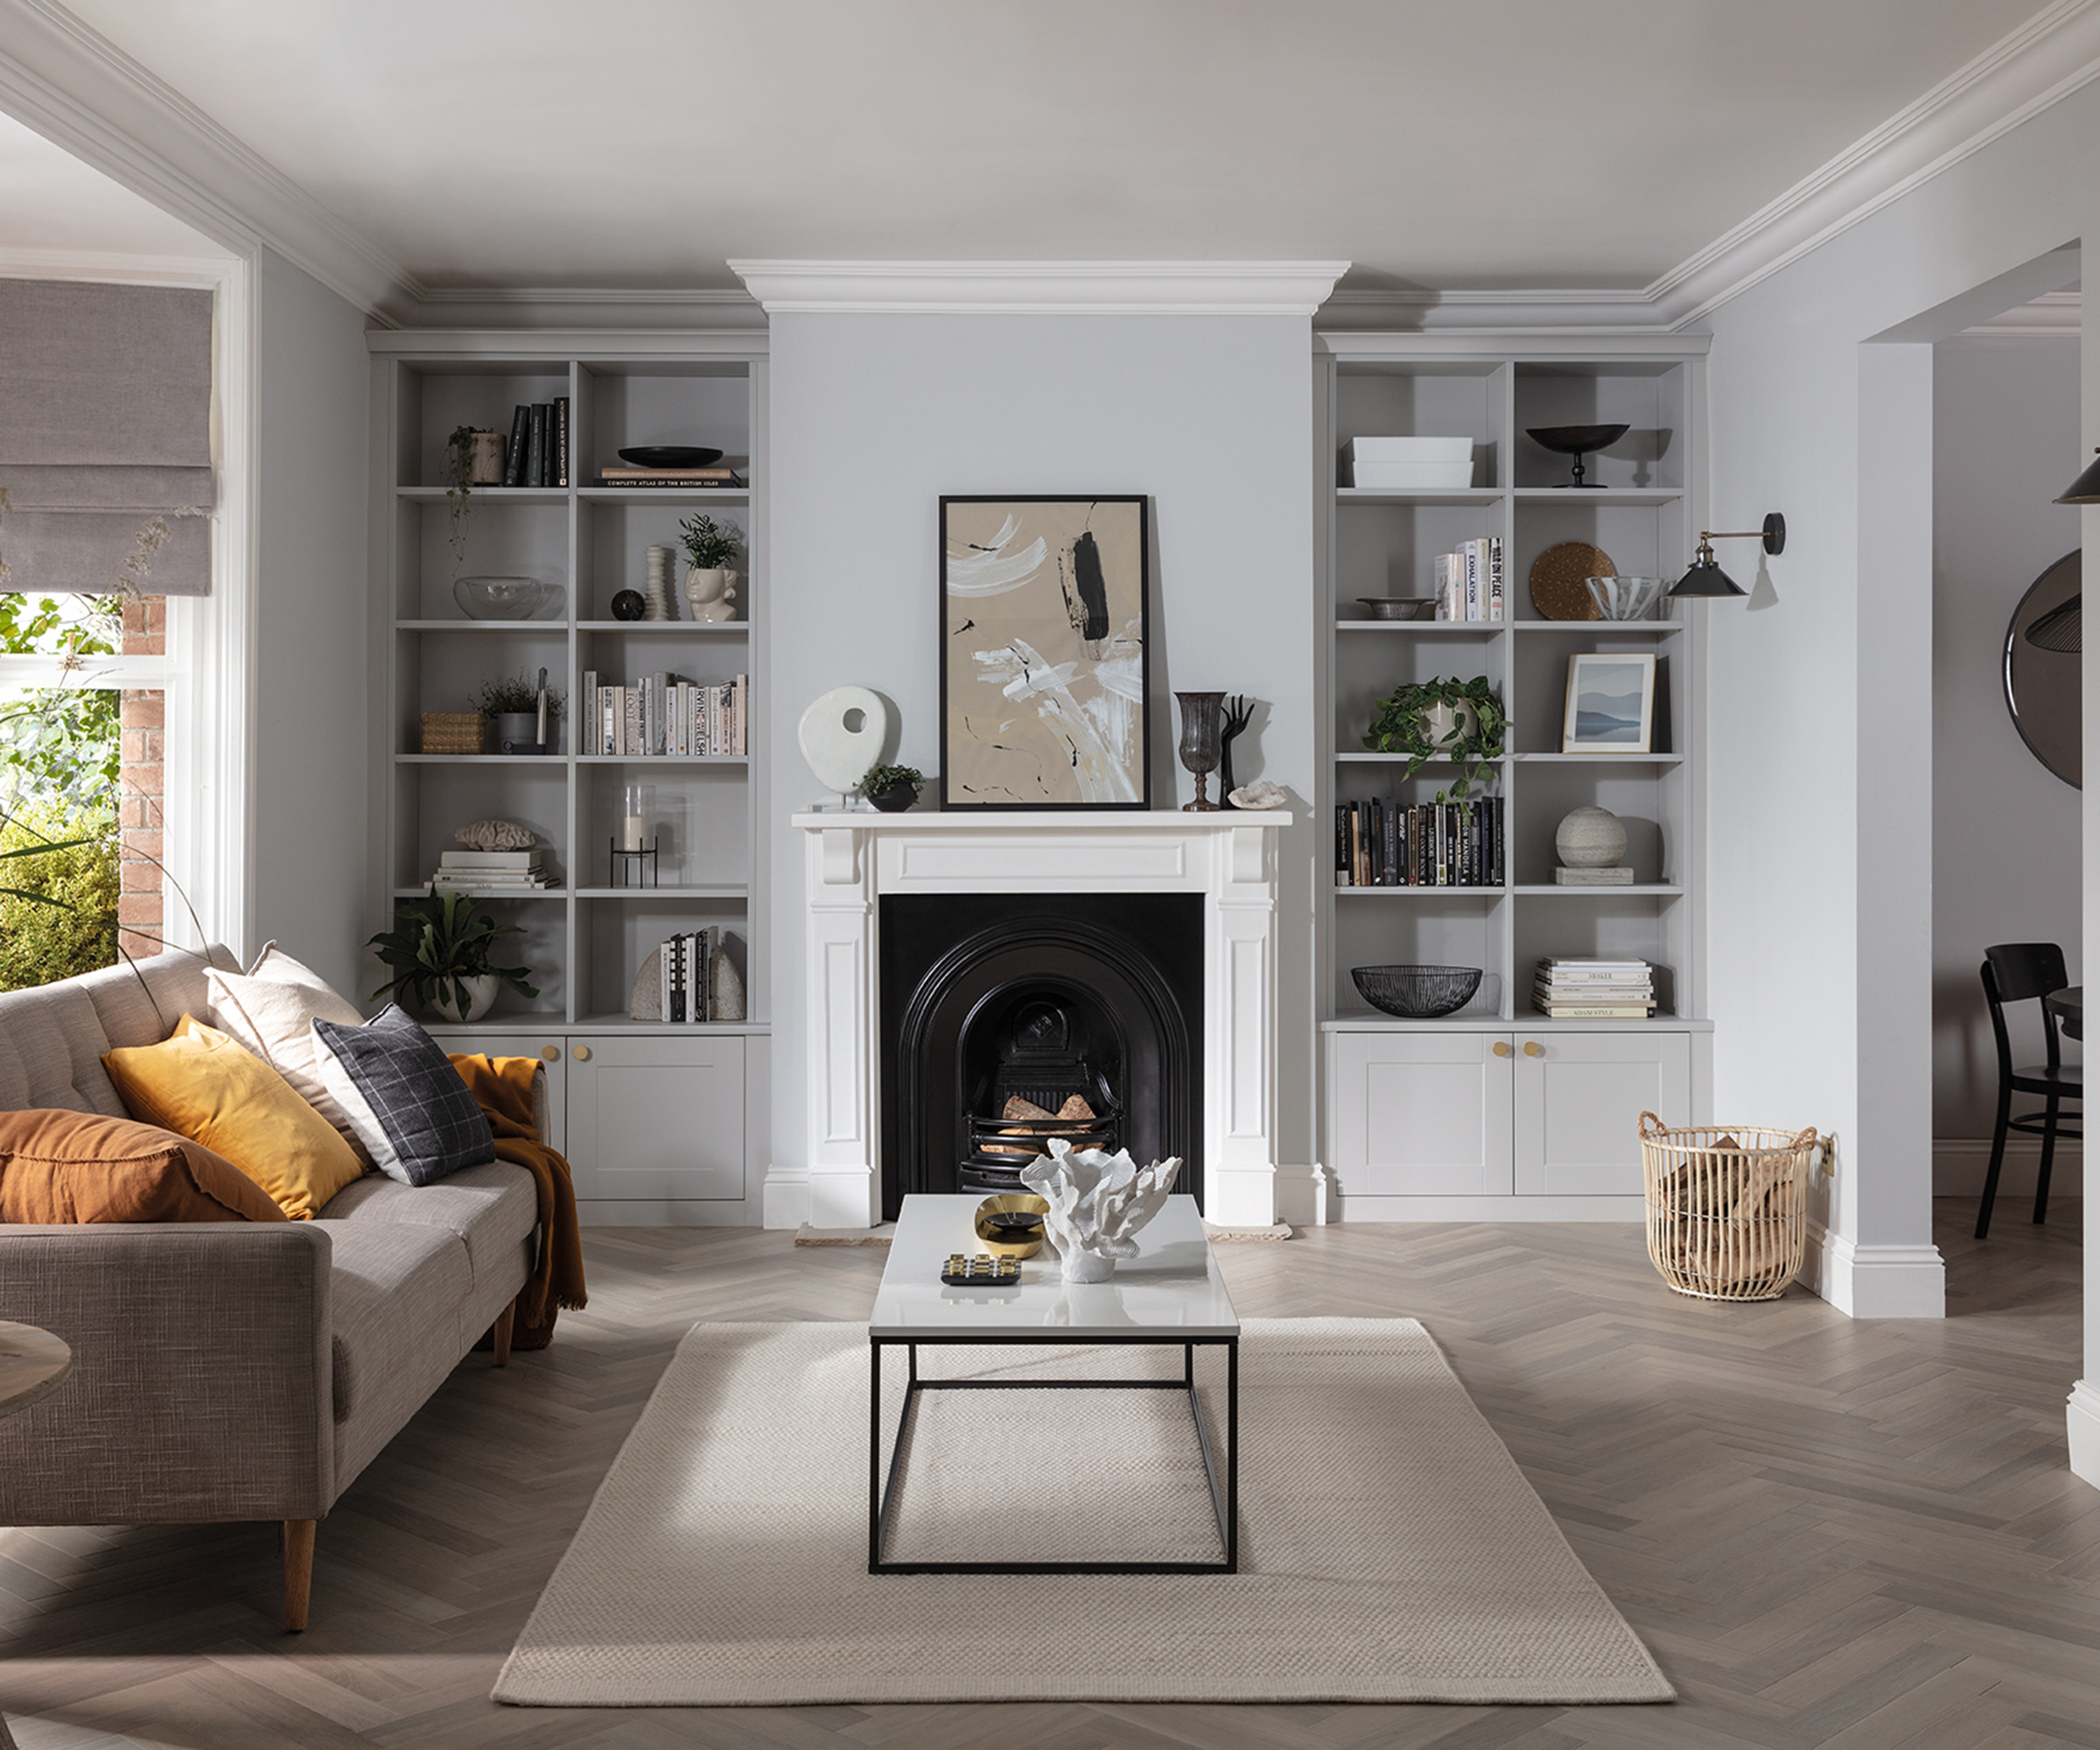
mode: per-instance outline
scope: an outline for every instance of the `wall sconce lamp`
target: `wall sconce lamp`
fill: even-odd
[[[1742,597],[1748,594],[1717,564],[1710,542],[1714,539],[1760,538],[1765,554],[1776,556],[1783,552],[1787,532],[1783,514],[1774,513],[1766,515],[1760,531],[1701,531],[1694,562],[1670,592],[1671,598]]]
[[[2053,502],[2067,505],[2100,504],[2100,460],[2096,460],[2061,494]],[[2100,458],[2100,449],[2096,449],[2096,456]]]
[[[2026,641],[2037,648],[2060,654],[2082,654],[2082,591],[2032,622],[2024,634]],[[2100,460],[2094,461],[2054,502],[2072,506],[2100,504]]]

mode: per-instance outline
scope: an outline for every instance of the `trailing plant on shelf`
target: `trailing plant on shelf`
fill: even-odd
[[[539,687],[533,679],[522,672],[515,676],[485,682],[473,697],[472,709],[490,718],[509,714],[536,714],[539,707]],[[547,706],[550,721],[559,718],[564,696],[558,688],[547,688]]]
[[[529,1000],[539,995],[523,967],[497,967],[491,952],[499,935],[523,933],[521,925],[496,923],[470,896],[456,893],[438,894],[434,886],[425,897],[396,904],[394,929],[374,935],[367,944],[396,976],[372,993],[373,998],[407,996],[422,1008],[444,1001],[458,1015],[466,1016],[472,1004],[464,981],[489,976]]]
[[[450,518],[449,542],[453,558],[455,580],[464,562],[471,510],[474,450],[478,429],[463,424],[454,429],[446,441],[444,471]]]
[[[1450,760],[1460,768],[1456,780],[1436,793],[1439,802],[1465,797],[1491,764],[1502,757],[1508,719],[1501,701],[1483,676],[1464,682],[1454,676],[1400,684],[1390,695],[1376,701],[1377,711],[1364,738],[1364,746],[1375,752],[1406,753],[1409,760],[1405,775],[1412,779],[1432,760]]]
[[[732,569],[742,548],[738,534],[735,528],[717,523],[711,516],[704,514],[680,521],[681,539],[691,568],[703,570]]]

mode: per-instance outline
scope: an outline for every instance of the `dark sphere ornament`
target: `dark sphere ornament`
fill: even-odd
[[[643,619],[646,608],[645,598],[640,592],[630,589],[619,592],[612,598],[610,605],[611,614],[615,620],[624,621],[639,621]]]

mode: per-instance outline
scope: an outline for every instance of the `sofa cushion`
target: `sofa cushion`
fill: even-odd
[[[341,1137],[292,1090],[281,1075],[227,1036],[184,1015],[174,1036],[156,1046],[115,1049],[104,1060],[132,1114],[200,1142],[231,1161],[262,1187],[294,1220],[308,1218],[365,1170]]]
[[[279,1072],[294,1090],[333,1126],[368,1166],[371,1161],[349,1118],[320,1077],[312,1024],[317,1018],[353,1026],[363,1025],[363,1014],[315,973],[278,948],[274,941],[267,944],[246,975],[212,968],[206,971],[209,1021]]]
[[[436,1041],[397,1005],[390,1004],[365,1026],[348,1026],[318,1018],[312,1023],[319,1074],[382,1172],[405,1184],[420,1187],[493,1157],[494,1134],[472,1095]]]
[[[537,1221],[536,1195],[532,1179],[523,1168],[507,1162],[493,1161],[465,1169],[430,1186],[411,1187],[379,1174],[369,1174],[343,1190],[318,1214],[325,1222],[361,1224],[378,1222],[416,1224],[442,1228],[457,1236],[466,1246],[478,1297],[491,1277],[515,1278],[520,1247],[532,1235]]]
[[[466,1346],[460,1329],[460,1311],[471,1295],[471,1268],[465,1242],[448,1228],[425,1223],[343,1222],[332,1227],[331,1315],[334,1420],[339,1424],[355,1418],[386,1424],[388,1435],[404,1423],[456,1362]]]
[[[129,1120],[52,1108],[0,1112],[0,1222],[50,1225],[111,1222],[285,1221],[277,1205],[235,1166],[201,1144],[169,1130]]]

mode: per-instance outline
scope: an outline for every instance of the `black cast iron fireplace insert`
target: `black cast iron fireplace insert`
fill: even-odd
[[[893,894],[879,900],[883,1215],[892,1221],[907,1193],[998,1192],[1019,1189],[1018,1170],[1060,1135],[1075,1147],[1128,1148],[1139,1164],[1174,1154],[1185,1162],[1175,1187],[1202,1199],[1200,1045],[1203,1020],[1203,905],[1200,894]]]

